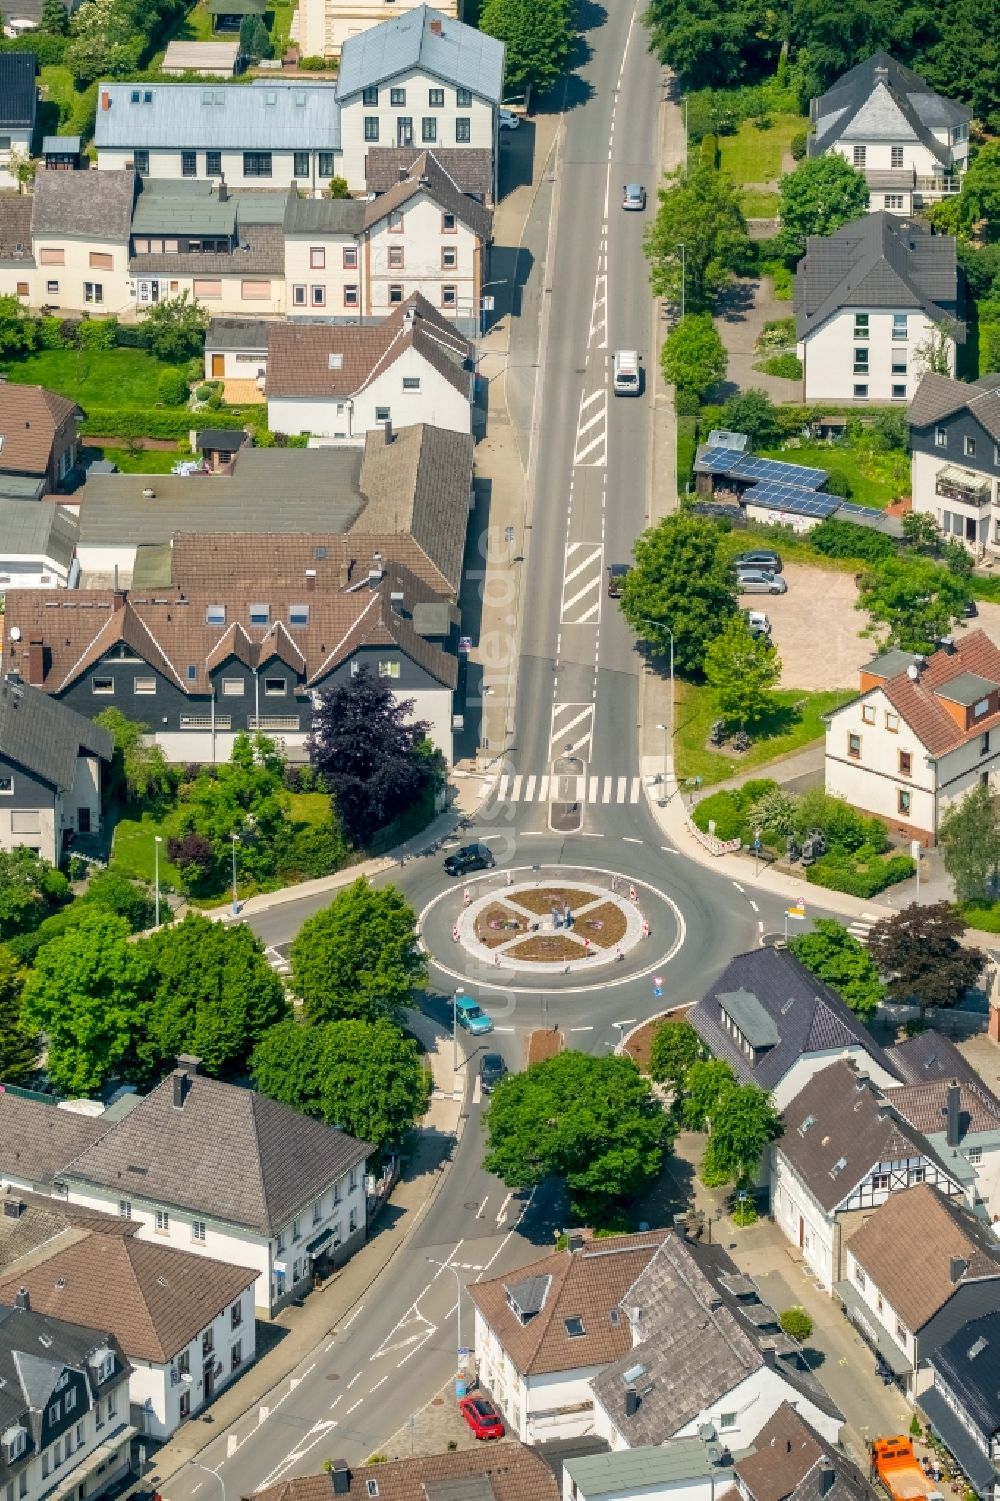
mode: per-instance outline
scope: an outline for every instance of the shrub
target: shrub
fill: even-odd
[[[333,65],[330,61],[320,56],[309,56],[305,57],[300,57],[297,65],[300,70],[307,71],[321,71],[332,67]]]
[[[876,856],[865,862],[842,853],[835,853],[819,858],[806,872],[808,882],[830,889],[840,891],[865,899],[870,899],[891,885],[912,878],[914,868],[912,859],[907,855]]]
[[[807,1312],[800,1306],[796,1305],[784,1310],[779,1316],[779,1325],[783,1332],[791,1338],[801,1343],[808,1339],[812,1333],[813,1323]]]
[[[886,534],[829,516],[809,533],[809,545],[823,556],[834,558],[848,558],[871,563],[880,561],[894,552],[893,542]]]
[[[852,492],[848,477],[842,471],[834,469],[830,471],[826,486],[827,492],[831,495],[846,499],[850,498]]]
[[[689,417],[698,415],[700,410],[700,402],[696,393],[678,388],[675,395],[675,412],[678,417],[685,416]]]
[[[190,830],[181,836],[169,836],[167,843],[167,856],[169,861],[179,869],[187,882],[204,880],[214,864],[215,855],[211,841],[207,837]]]
[[[748,810],[767,795],[777,790],[778,783],[771,779],[755,779],[736,789],[720,791],[704,798],[696,805],[692,817],[697,827],[704,832],[708,832],[709,821],[714,819],[716,836],[724,841],[738,837],[746,841],[748,830]]]
[[[83,350],[110,350],[116,347],[117,319],[91,319],[81,322],[76,331],[76,338],[79,348]]]
[[[35,55],[40,66],[54,65],[62,63],[68,40],[66,36],[50,34],[39,30],[35,30],[26,35],[15,38],[0,37],[0,52],[30,52]]]
[[[919,1418],[914,1412],[910,1425],[909,1431],[912,1437],[918,1438],[922,1437],[923,1431]]]
[[[699,159],[711,165],[714,169],[719,167],[719,153],[718,140],[716,134],[707,134],[703,138],[698,149]]]
[[[192,413],[186,408],[140,410],[140,409],[89,408],[80,428],[81,436],[146,437],[165,439],[179,439],[187,436],[193,424]],[[242,428],[266,419],[266,407],[262,407],[257,413],[241,412],[237,409],[225,409],[213,417],[213,427]]]
[[[330,195],[332,199],[347,199],[351,197],[350,187],[346,179],[340,175],[336,175],[331,178],[329,186]]]
[[[790,153],[794,161],[798,162],[804,159],[807,153],[808,141],[808,131],[801,131],[793,135],[790,142]]]
[[[731,1212],[731,1217],[735,1225],[740,1228],[747,1228],[758,1221],[758,1213],[753,1199],[749,1194],[742,1198],[738,1197]]]
[[[294,874],[307,879],[319,878],[331,874],[342,866],[348,858],[350,850],[333,823],[328,825],[309,826],[296,831],[290,845],[289,852],[278,873],[283,876]]]
[[[173,368],[168,368],[161,373],[158,379],[158,393],[161,401],[168,406],[179,406],[187,402],[188,396],[188,386],[184,375],[180,370]]]
[[[196,399],[200,402],[207,402],[215,388],[211,384],[204,382],[196,387],[194,394]]]
[[[793,380],[802,379],[803,369],[801,362],[796,355],[788,353],[771,356],[765,360],[762,366],[764,373],[776,377]]]
[[[76,854],[71,854],[67,862],[66,869],[67,878],[72,882],[77,882],[86,878],[89,870],[88,862]]]
[[[47,350],[59,350],[68,347],[70,340],[67,336],[67,326],[64,320],[58,317],[47,315],[37,320],[38,340],[40,348]]]

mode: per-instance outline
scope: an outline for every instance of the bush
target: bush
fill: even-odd
[[[110,350],[116,347],[117,319],[91,319],[81,322],[76,331],[76,342],[81,350],[98,351]]]
[[[310,56],[306,57],[300,57],[298,61],[298,69],[305,71],[320,71],[328,69],[333,66],[332,62],[320,56]]]
[[[675,412],[678,417],[691,417],[699,414],[701,404],[697,394],[691,391],[681,389],[677,389],[675,395]]]
[[[891,885],[911,878],[914,870],[913,860],[907,855],[878,856],[862,861],[859,853],[853,859],[845,853],[835,853],[820,857],[806,872],[808,882],[825,888],[844,892],[863,899],[870,899]]]
[[[206,402],[211,396],[215,388],[213,385],[207,382],[203,382],[196,387],[194,394],[196,399],[200,402]]]
[[[704,832],[708,832],[709,821],[714,819],[716,836],[724,841],[738,837],[746,842],[748,834],[747,816],[749,809],[763,797],[777,789],[778,784],[772,779],[754,779],[735,789],[725,790],[709,795],[698,802],[692,815],[695,825]]]
[[[37,320],[38,340],[40,348],[46,350],[59,350],[67,348],[72,341],[72,334],[67,331],[73,329],[73,325],[68,325],[62,318],[46,315]]]
[[[35,55],[40,66],[56,65],[62,63],[68,40],[66,36],[52,34],[37,30],[16,38],[0,37],[0,52],[29,52]]]
[[[731,1217],[735,1225],[740,1228],[747,1228],[758,1221],[758,1213],[753,1199],[749,1194],[742,1198],[738,1197],[731,1211]]]
[[[886,534],[829,516],[809,533],[808,540],[811,547],[824,556],[832,558],[846,558],[868,563],[877,562],[893,554],[895,550],[892,540]]]
[[[165,439],[186,438],[193,425],[193,414],[185,408],[140,410],[136,409],[91,408],[80,426],[81,436],[146,437]],[[242,428],[266,420],[266,407],[260,407],[256,413],[234,409],[226,409],[213,416],[213,426],[223,428]]]
[[[719,165],[719,153],[718,140],[716,134],[707,134],[703,138],[698,149],[698,157],[716,169]]]
[[[768,357],[763,363],[762,368],[764,373],[776,377],[793,380],[802,379],[803,369],[801,362],[795,354],[785,353]]]
[[[186,403],[188,398],[188,387],[183,373],[179,370],[172,368],[168,368],[161,373],[158,379],[158,393],[161,401],[168,406],[175,407]]]
[[[804,159],[807,155],[808,143],[808,131],[801,131],[793,135],[790,142],[790,153],[794,161],[798,162]]]
[[[812,1333],[813,1325],[812,1319],[801,1306],[796,1305],[784,1310],[779,1316],[779,1325],[783,1332],[791,1338],[801,1343],[808,1339]]]
[[[350,854],[349,847],[333,823],[325,826],[310,826],[297,830],[293,837],[287,857],[282,863],[278,873],[283,876],[295,875],[307,879],[319,878],[331,874],[344,865]]]
[[[852,492],[849,480],[843,472],[835,469],[830,471],[826,486],[828,494],[849,500]]]

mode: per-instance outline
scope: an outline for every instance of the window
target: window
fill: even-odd
[[[366,1484],[367,1494],[369,1501],[375,1501],[379,1494],[378,1484],[377,1480],[369,1479]]]
[[[898,733],[899,725],[899,719],[898,715],[886,710],[885,717],[885,727],[888,732],[893,733]]]
[[[217,150],[208,150],[206,153],[206,175],[210,177],[217,177],[222,175],[222,163],[221,152]]]
[[[464,88],[458,88],[456,91],[456,106],[459,108],[467,108],[472,106],[472,94],[471,90]]]
[[[282,1255],[285,1248],[284,1235],[280,1232],[276,1238],[275,1248],[277,1254]]]
[[[867,724],[874,724],[876,719],[876,710],[874,705],[870,704],[865,704],[862,708],[862,714],[863,722]]]
[[[367,142],[377,142],[379,139],[379,120],[377,116],[364,116],[364,140]]]
[[[287,683],[284,678],[276,677],[264,678],[264,688],[265,696],[273,697],[278,696],[285,696],[287,693]]]
[[[403,229],[403,214],[397,210],[389,213],[388,226],[389,232],[396,233],[402,233]]]
[[[907,389],[905,384],[893,384],[891,388],[891,398],[894,400],[905,400],[907,396]]]
[[[307,303],[307,288],[303,285],[293,285],[293,305],[298,306],[305,306]]]
[[[849,758],[856,759],[860,759],[861,753],[861,738],[859,734],[848,734],[848,746],[847,751]]]
[[[272,174],[272,153],[268,151],[244,151],[243,156],[243,172],[245,177],[260,177],[269,178]]]
[[[61,1415],[61,1404],[58,1400],[50,1405],[48,1409],[47,1420],[49,1425],[53,1426],[59,1422]]]
[[[48,1477],[50,1468],[50,1459],[47,1451],[42,1454],[42,1475],[43,1479]]]
[[[362,94],[362,103],[366,106],[378,106],[379,92],[377,87],[370,86],[363,89]]]
[[[357,269],[358,263],[358,250],[357,246],[344,246],[342,253],[342,265],[344,269]]]
[[[91,269],[101,269],[114,270],[114,265],[113,256],[107,253],[90,251],[89,256],[89,265]]]
[[[193,280],[193,295],[196,300],[221,300],[222,294],[222,283],[220,279],[197,279]]]
[[[471,140],[471,122],[469,117],[461,117],[456,117],[455,126],[456,133],[455,138],[457,144],[468,144]]]
[[[855,384],[853,387],[853,395],[855,399],[867,399],[868,395],[868,388],[867,384]]]
[[[326,301],[325,294],[325,286],[321,284],[314,284],[311,289],[311,298],[313,306],[324,306]]]
[[[231,1370],[234,1372],[239,1368],[242,1362],[242,1342],[239,1340],[232,1345],[231,1352]]]
[[[455,233],[457,229],[457,220],[456,215],[452,212],[442,212],[442,233]]]
[[[441,305],[445,308],[455,308],[457,304],[457,289],[455,285],[445,284],[441,290]]]
[[[50,280],[46,282],[46,295],[51,297],[59,295],[59,282],[57,281]]]
[[[911,810],[911,793],[907,790],[899,790],[897,797],[897,811],[900,816],[908,817]]]
[[[902,314],[893,314],[892,333],[892,338],[893,342],[905,342],[908,337],[908,315],[904,313]]]
[[[403,288],[401,284],[392,284],[389,288],[389,300],[390,304],[401,304],[403,300]]]
[[[309,176],[310,169],[309,152],[307,151],[297,150],[293,152],[293,174],[296,178]]]
[[[884,206],[886,210],[902,210],[904,206],[903,194],[884,194]]]
[[[39,253],[39,262],[43,265],[57,265],[61,266],[65,264],[65,253],[62,248],[46,247],[42,247]]]
[[[862,145],[854,145],[853,150],[853,165],[857,168],[864,168],[866,161],[866,146]]]
[[[385,423],[391,421],[391,409],[387,406],[377,406],[375,410],[375,419],[376,423]]]
[[[909,1332],[905,1325],[897,1317],[896,1324],[896,1333],[897,1337],[904,1345],[909,1337]]]
[[[430,88],[428,91],[428,104],[430,108],[444,108],[444,90],[440,88]]]
[[[854,340],[868,340],[870,332],[870,315],[866,313],[856,313],[854,316]]]
[[[893,356],[891,363],[891,372],[893,376],[906,376],[908,367],[905,353]]]
[[[289,620],[292,625],[307,625],[309,621],[309,606],[305,604],[293,604],[289,606]]]
[[[973,707],[973,718],[978,719],[988,712],[990,705],[990,699],[986,698],[977,702]]]
[[[269,300],[271,296],[271,284],[269,280],[258,280],[246,279],[241,282],[241,296],[243,300]]]
[[[720,1429],[731,1428],[735,1427],[737,1422],[737,1414],[734,1412],[724,1412],[720,1414]]]
[[[981,1164],[982,1160],[982,1147],[973,1147],[968,1150],[966,1156],[970,1165],[976,1166]]]
[[[99,695],[113,695],[115,690],[114,677],[95,676],[92,680],[92,693]]]
[[[989,753],[990,749],[990,732],[985,732],[981,738],[979,752],[981,756]]]
[[[390,105],[393,107],[405,107],[406,103],[406,92],[405,88],[390,88]]]
[[[404,376],[402,379],[402,388],[405,393],[418,393],[421,388],[421,382],[420,377],[410,376]]]
[[[179,1415],[182,1420],[190,1416],[190,1406],[191,1396],[189,1388],[185,1387],[181,1390],[179,1405]]]
[[[854,348],[854,373],[866,375],[869,373],[869,350],[867,344]]]
[[[249,621],[253,625],[265,626],[269,624],[270,614],[268,604],[251,604],[249,608]]]
[[[214,1331],[211,1326],[203,1332],[201,1340],[201,1346],[202,1356],[206,1357],[214,1352]]]
[[[310,247],[310,260],[309,264],[311,269],[325,269],[326,264],[325,253],[325,247],[319,246],[317,247]]]
[[[400,664],[398,660],[387,660],[378,662],[378,672],[379,678],[394,679],[398,679],[400,675]]]
[[[343,288],[343,302],[345,307],[357,307],[359,304],[359,289],[357,284],[346,284]]]
[[[329,178],[334,175],[335,167],[335,154],[331,151],[320,151],[318,154],[318,170],[320,178]]]
[[[156,681],[154,677],[136,677],[134,680],[134,693],[138,695],[151,695],[156,693]]]
[[[297,1218],[293,1220],[292,1229],[292,1241],[295,1242],[301,1238],[301,1232],[299,1219]]]
[[[197,668],[196,664],[187,664],[186,669],[186,676],[188,681],[195,681],[197,678]]]
[[[212,625],[224,625],[226,620],[226,609],[225,605],[209,605],[206,609],[206,623]]]
[[[8,796],[13,794],[13,776],[10,774],[2,774],[0,777],[0,795]]]
[[[584,1336],[586,1332],[583,1318],[576,1316],[565,1318],[564,1323],[567,1335],[571,1338]]]
[[[86,304],[103,304],[103,284],[88,282],[84,282],[84,299]]]
[[[898,767],[900,775],[909,777],[912,773],[912,756],[910,752],[899,751],[898,756]]]
[[[314,1203],[312,1211],[312,1220],[314,1226],[319,1223],[322,1217],[322,1198]]]
[[[359,1170],[356,1168],[352,1168],[349,1174],[349,1192],[355,1192],[359,1186]]]
[[[130,1220],[132,1216],[132,1205],[130,1200],[120,1198],[118,1208],[118,1214],[120,1218]]]
[[[866,1287],[866,1277],[862,1267],[855,1262],[854,1273],[854,1280],[859,1289],[864,1290]]]
[[[401,245],[389,246],[388,255],[388,268],[399,270],[404,268],[404,247]]]
[[[890,147],[890,164],[891,168],[903,168],[903,147],[900,145]]]
[[[342,1189],[339,1183],[334,1186],[334,1192],[333,1201],[335,1206],[341,1203],[342,1199]]]
[[[452,270],[457,269],[457,248],[453,246],[442,247],[441,258],[441,266],[443,270]]]
[[[205,1243],[206,1238],[206,1225],[205,1221],[199,1220],[193,1220],[191,1224],[191,1237],[192,1241]]]
[[[149,173],[149,153],[147,149],[138,149],[133,152],[134,168],[137,174],[144,175]]]
[[[909,1170],[907,1177],[908,1185],[911,1186],[925,1182],[926,1175],[924,1166],[919,1166]]]
[[[358,1227],[358,1213],[357,1209],[351,1209],[349,1217],[349,1233],[355,1233]]]
[[[872,1187],[874,1191],[887,1191],[890,1187],[890,1175],[887,1173],[874,1173],[872,1176]]]
[[[117,1415],[117,1395],[113,1393],[109,1393],[107,1400],[107,1416],[109,1421]],[[108,1364],[108,1377],[111,1373],[111,1360],[109,1356]],[[107,1379],[102,1377],[98,1379]]]
[[[948,438],[946,430],[940,427],[936,427],[934,436],[935,446],[942,448],[947,447]]]
[[[181,167],[182,177],[192,178],[197,176],[197,153],[192,150],[185,150],[181,152]]]
[[[423,117],[421,124],[421,135],[423,143],[435,143],[437,139],[437,121],[435,117]]]
[[[242,1323],[242,1303],[238,1299],[232,1306],[230,1311],[231,1325],[231,1329],[234,1330],[240,1327]]]
[[[157,1209],[155,1213],[155,1227],[157,1231],[164,1232],[169,1231],[169,1212]]]

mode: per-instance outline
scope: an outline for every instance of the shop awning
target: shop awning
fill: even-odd
[[[332,1228],[327,1228],[307,1243],[306,1250],[309,1255],[313,1256],[317,1254],[332,1237]]]
[[[980,1496],[993,1498],[995,1485],[1000,1484],[1000,1475],[988,1457],[976,1444],[948,1405],[943,1396],[936,1388],[930,1388],[916,1400],[930,1422],[935,1433],[943,1442]]]
[[[851,1281],[845,1280],[834,1284],[833,1290],[840,1299],[848,1317],[865,1339],[878,1353],[895,1376],[905,1376],[913,1370],[912,1362],[891,1337],[860,1295]]]

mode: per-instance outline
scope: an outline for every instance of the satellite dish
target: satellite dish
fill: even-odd
[[[907,675],[912,682],[916,682],[919,677],[919,668],[914,664],[910,664],[907,670]]]
[[[15,625],[10,628],[9,635],[10,639],[15,642],[19,641],[21,638],[21,633],[20,628]]]

